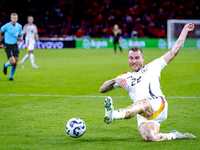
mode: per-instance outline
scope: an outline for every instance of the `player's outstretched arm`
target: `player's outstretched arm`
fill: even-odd
[[[164,55],[163,57],[166,63],[169,64],[179,52],[183,45],[189,31],[192,31],[194,28],[194,23],[189,23],[185,25],[181,32],[181,34],[180,34],[178,39],[172,48],[173,49],[165,54]]]
[[[103,93],[105,93],[114,89],[113,85],[115,84],[115,80],[113,79],[111,80],[109,80],[104,83],[100,88],[100,92]]]
[[[120,84],[122,88],[126,89],[127,85],[126,79],[122,78],[114,78],[114,79],[106,81],[100,88],[100,92],[103,93],[105,93],[114,89],[113,85],[116,83]]]

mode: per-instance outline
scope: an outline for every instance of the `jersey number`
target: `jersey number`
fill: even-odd
[[[139,78],[134,78],[131,76],[129,77],[127,77],[127,79],[131,79],[132,81],[131,82],[131,86],[133,86],[137,83],[141,82],[141,76],[137,77]]]

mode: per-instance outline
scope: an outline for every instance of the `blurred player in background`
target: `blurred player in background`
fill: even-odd
[[[122,49],[120,46],[120,42],[122,38],[121,35],[122,34],[121,29],[120,30],[118,24],[115,24],[113,28],[113,33],[111,37],[110,35],[110,39],[111,43],[114,37],[113,45],[114,43],[114,54],[116,54],[117,44],[120,50],[121,54],[123,54]]]
[[[9,81],[14,81],[13,76],[16,70],[17,66],[18,59],[19,53],[18,45],[20,41],[21,42],[23,38],[22,33],[22,27],[18,22],[17,24],[18,18],[18,17],[17,13],[12,13],[11,16],[11,22],[7,23],[1,27],[0,32],[0,40],[1,45],[0,45],[3,49],[5,46],[5,50],[7,54],[7,58],[10,60],[6,63],[4,63],[3,68],[4,68],[3,71],[6,76],[7,72],[7,67],[12,66],[9,78]],[[4,44],[2,43],[2,35],[4,32]]]
[[[35,40],[38,41],[39,39],[38,31],[37,30],[37,26],[34,24],[33,23],[34,19],[33,16],[28,16],[27,20],[28,22],[23,28],[23,37],[26,33],[25,40],[27,48],[27,49],[29,52],[30,53],[26,54],[20,62],[21,67],[24,68],[24,63],[29,57],[33,68],[37,68],[39,67],[35,64],[34,59],[34,50]]]
[[[146,141],[160,141],[176,139],[195,139],[194,135],[187,133],[181,133],[175,130],[170,133],[159,133],[160,123],[166,120],[168,108],[168,104],[160,88],[160,73],[162,69],[170,63],[179,52],[183,45],[187,35],[190,30],[191,32],[194,28],[194,23],[189,23],[184,26],[178,39],[171,50],[166,53],[161,57],[155,60],[144,66],[143,65],[144,58],[141,47],[134,46],[129,49],[128,55],[128,59],[129,65],[132,70],[132,72],[125,73],[111,80],[106,81],[100,88],[100,92],[104,93],[120,87],[126,90],[133,104],[123,109],[115,110],[113,105],[112,98],[108,96],[105,101],[105,113],[104,122],[108,124],[117,119],[129,119],[137,115],[138,130],[142,137]]]

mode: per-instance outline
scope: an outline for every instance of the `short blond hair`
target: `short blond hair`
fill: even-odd
[[[16,13],[12,13],[11,16],[18,16],[18,14]]]
[[[141,48],[137,46],[134,46],[130,48],[128,52],[133,51],[133,52],[137,51],[141,52],[142,56],[143,54],[142,49]]]
[[[33,19],[33,16],[29,15],[27,18],[27,19],[32,17]]]

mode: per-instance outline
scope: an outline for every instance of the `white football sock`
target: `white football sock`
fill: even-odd
[[[125,111],[122,109],[118,109],[120,110],[114,110],[113,113],[113,117],[114,121],[116,119],[124,119],[125,115]]]
[[[24,63],[29,57],[29,54],[26,54],[20,62]]]
[[[168,140],[171,140],[176,139],[175,135],[172,133],[165,133],[165,135],[166,135]]]
[[[33,67],[35,65],[34,60],[34,54],[31,53],[30,56],[30,60]]]

